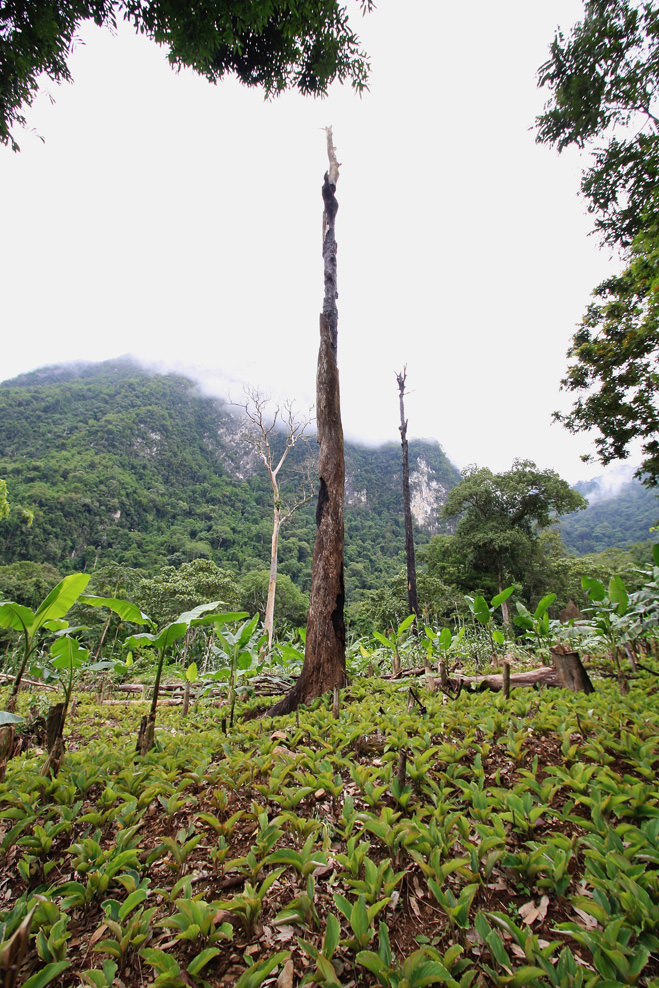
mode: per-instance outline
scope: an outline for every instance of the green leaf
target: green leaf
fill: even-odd
[[[514,586],[509,586],[509,587],[500,592],[500,593],[492,598],[491,605],[494,609],[498,607],[509,598],[514,591]]]
[[[135,624],[153,624],[152,620],[133,603],[129,601],[117,598],[105,597],[94,595],[84,595],[80,597],[80,603],[94,607],[106,607],[119,616],[124,621]]]
[[[453,637],[451,631],[448,627],[444,627],[446,628],[442,628],[437,638],[437,643],[440,648],[444,650],[449,648],[451,644]]]
[[[27,631],[34,619],[34,612],[28,607],[9,601],[0,604],[0,627],[7,628],[18,631]]]
[[[368,932],[369,925],[367,909],[366,908],[364,895],[362,894],[354,903],[351,910],[350,922],[357,939],[361,941],[365,937]]]
[[[539,620],[546,612],[556,599],[556,593],[551,593],[544,596],[539,602],[535,610],[534,615]]]
[[[29,977],[23,984],[23,988],[43,988],[55,980],[62,973],[72,965],[70,961],[65,960],[47,964],[44,968]]]
[[[45,621],[64,617],[86,587],[90,579],[90,574],[75,573],[67,576],[51,591],[39,607],[34,616],[34,620],[28,630],[31,635],[43,625]]]
[[[397,637],[400,638],[405,631],[412,625],[415,620],[416,615],[411,614],[402,621],[398,628],[397,633]]]
[[[283,951],[274,955],[270,958],[255,964],[244,972],[235,984],[235,988],[259,988],[268,976],[275,968],[290,957],[290,951]]]
[[[593,600],[599,602],[603,601],[606,597],[606,591],[602,583],[598,580],[594,578],[583,576],[581,580],[582,588],[589,596]]]
[[[388,928],[385,922],[380,922],[379,927],[379,945],[378,954],[386,966],[390,966],[392,959]]]
[[[25,718],[15,714],[0,710],[0,727],[5,726],[10,724],[14,724],[23,723],[25,720]]]
[[[249,613],[243,611],[239,612],[230,612],[219,614],[208,615],[197,622],[201,625],[213,624],[217,626],[227,623],[239,621],[249,617]]]
[[[323,944],[323,953],[326,958],[331,959],[338,945],[340,937],[340,924],[335,914],[329,913],[327,917],[325,934]]]
[[[322,954],[319,954],[316,960],[317,969],[323,979],[323,983],[326,985],[332,985],[341,986],[341,983],[338,978],[335,970],[330,960]]]
[[[50,649],[50,654],[54,657],[51,662],[52,666],[57,669],[64,669],[79,668],[89,656],[89,650],[82,647],[77,639],[64,636],[55,641]]]
[[[492,616],[488,605],[484,597],[477,595],[473,599],[473,612],[474,616],[481,624],[486,625],[490,622]]]
[[[542,969],[538,967],[530,965],[525,965],[520,968],[515,970],[512,980],[508,982],[509,988],[523,988],[531,981],[536,978],[546,978],[546,972]]]
[[[139,952],[140,956],[158,972],[177,976],[180,972],[180,967],[175,958],[165,951],[159,949],[144,947]]]
[[[618,614],[621,616],[626,613],[629,603],[629,598],[622,577],[615,575],[611,577],[609,585],[609,598],[611,603],[615,605]]]
[[[195,976],[215,957],[221,953],[220,949],[216,947],[210,947],[203,950],[195,956],[188,966],[187,971],[190,975]]]
[[[387,966],[383,961],[378,954],[370,950],[362,950],[357,953],[356,958],[357,963],[366,968],[377,977],[387,971]]]

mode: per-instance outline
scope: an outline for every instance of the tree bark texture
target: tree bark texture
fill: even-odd
[[[565,651],[557,649],[552,649],[554,667],[558,674],[562,685],[566,688],[574,692],[582,691],[586,693],[594,693],[594,688],[586,670],[582,663],[578,652]]]
[[[416,577],[415,552],[411,506],[409,475],[409,454],[407,436],[407,421],[405,417],[404,402],[406,375],[406,367],[402,372],[396,375],[399,391],[400,417],[401,423],[399,430],[401,435],[402,457],[402,471],[405,535],[405,543],[408,601],[409,613],[418,616],[418,601]]]
[[[281,514],[278,504],[279,491],[271,471],[271,480],[275,496],[275,502],[273,510],[273,530],[271,542],[271,551],[269,575],[269,581],[264,623],[264,629],[268,636],[268,646],[271,650],[274,630],[274,614],[278,565],[278,545],[281,520]]]
[[[300,676],[292,690],[268,711],[271,716],[285,714],[335,688],[344,686],[346,677],[344,603],[344,494],[345,472],[337,350],[338,341],[337,278],[337,246],[335,236],[335,220],[338,204],[335,196],[338,168],[331,130],[327,128],[327,142],[330,167],[325,175],[322,191],[324,205],[323,222],[324,300],[320,323],[320,342],[317,367],[316,392],[316,414],[319,455],[318,467],[319,487],[316,515],[317,526],[313,557],[311,589],[304,662]]]

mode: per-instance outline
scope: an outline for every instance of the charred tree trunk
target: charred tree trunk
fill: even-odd
[[[329,163],[322,190],[324,206],[323,221],[324,301],[320,322],[320,338],[316,386],[319,490],[316,515],[317,528],[314,548],[311,590],[304,663],[299,679],[293,689],[268,711],[271,716],[285,714],[335,688],[345,686],[344,557],[344,527],[343,516],[345,471],[337,351],[338,342],[337,277],[337,246],[335,236],[335,219],[338,206],[335,194],[339,168],[330,128],[326,128]]]
[[[409,613],[418,616],[418,602],[414,542],[409,479],[409,457],[407,435],[407,421],[405,417],[404,402],[406,375],[406,367],[402,372],[396,375],[399,391],[400,417],[401,423],[399,430],[401,435],[403,491],[405,534],[406,568],[407,576],[408,606]],[[418,634],[418,629],[415,622],[414,628]]]

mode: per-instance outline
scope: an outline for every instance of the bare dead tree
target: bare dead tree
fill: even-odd
[[[281,715],[296,709],[300,703],[307,703],[326,692],[345,685],[344,558],[344,523],[343,519],[345,470],[338,367],[337,246],[335,235],[335,221],[338,205],[335,195],[339,172],[331,126],[326,131],[329,167],[324,177],[322,192],[324,206],[323,219],[324,302],[320,320],[320,342],[318,355],[316,389],[317,432],[320,449],[318,466],[319,488],[316,516],[317,528],[314,549],[311,590],[304,663],[300,676],[292,690],[270,709],[270,716]]]
[[[405,531],[405,543],[408,601],[409,613],[418,616],[418,601],[416,575],[415,554],[409,478],[409,456],[407,436],[407,427],[408,423],[405,417],[404,400],[406,380],[406,365],[402,372],[396,375],[399,393],[400,417],[401,423],[399,429],[401,435],[403,491]]]
[[[267,470],[272,490],[273,502],[273,520],[268,591],[264,622],[264,628],[268,636],[268,646],[272,646],[278,565],[279,536],[281,527],[301,506],[309,501],[313,493],[304,473],[298,494],[285,500],[282,497],[279,474],[290,452],[296,444],[307,438],[305,434],[313,420],[311,409],[305,417],[296,412],[292,400],[274,405],[274,411],[270,411],[271,401],[256,388],[246,387],[244,391],[244,402],[231,403],[243,408],[250,425],[241,438],[249,443],[262,461]],[[273,448],[273,438],[280,433],[284,438],[284,449],[278,457]]]

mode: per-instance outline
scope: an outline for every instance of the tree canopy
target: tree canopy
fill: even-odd
[[[114,29],[121,17],[137,30],[165,48],[173,68],[188,66],[213,83],[232,73],[245,85],[261,87],[268,97],[289,88],[311,95],[324,95],[332,81],[350,81],[357,90],[365,89],[370,65],[349,22],[348,9],[338,0],[253,0],[249,4],[228,0],[182,4],[170,0],[9,0],[0,6],[0,141],[19,150],[11,129],[25,123],[24,110],[33,101],[44,75],[57,83],[70,80],[69,58],[77,31],[86,20]],[[363,11],[372,9],[372,0],[358,0]]]
[[[643,212],[659,181],[658,119],[655,106],[659,84],[659,12],[655,4],[636,0],[585,0],[583,20],[576,24],[567,38],[559,29],[550,48],[550,57],[538,72],[539,86],[548,88],[552,95],[537,123],[537,141],[555,147],[559,152],[572,145],[584,148],[597,141],[591,165],[582,176],[581,190],[596,218],[595,223],[605,242],[614,246],[629,246],[641,228]]]
[[[577,397],[569,414],[556,413],[555,417],[573,433],[597,428],[599,433],[594,441],[598,459],[604,464],[626,458],[633,440],[640,439],[643,459],[638,473],[650,487],[659,484],[659,375],[657,371],[659,352],[659,213],[653,201],[645,227],[636,237],[629,252],[630,263],[621,274],[608,279],[596,288],[583,320],[573,337],[567,356],[571,361],[562,383],[564,389],[576,393]]]
[[[548,87],[553,96],[537,122],[537,140],[561,150],[569,146],[594,147],[590,166],[583,172],[581,188],[604,243],[619,249],[628,266],[620,276],[607,279],[594,290],[593,299],[568,351],[569,367],[561,386],[578,394],[571,411],[554,415],[572,432],[598,430],[595,442],[596,455],[603,464],[628,457],[632,440],[641,436],[644,460],[639,472],[650,485],[659,481],[659,444],[656,437],[659,418],[656,363],[659,352],[656,293],[659,283],[656,246],[659,227],[659,118],[656,104],[659,93],[659,11],[653,3],[630,0],[585,0],[585,15],[567,38],[560,30],[551,46],[549,59],[539,70],[539,85]]]
[[[495,475],[489,468],[467,467],[462,473],[462,482],[449,493],[443,512],[445,518],[458,518],[452,549],[455,554],[461,557],[482,589],[500,591],[507,581],[523,580],[525,571],[531,561],[539,533],[553,523],[557,516],[586,507],[586,500],[553,470],[540,470],[531,460],[515,460],[509,471]]]

